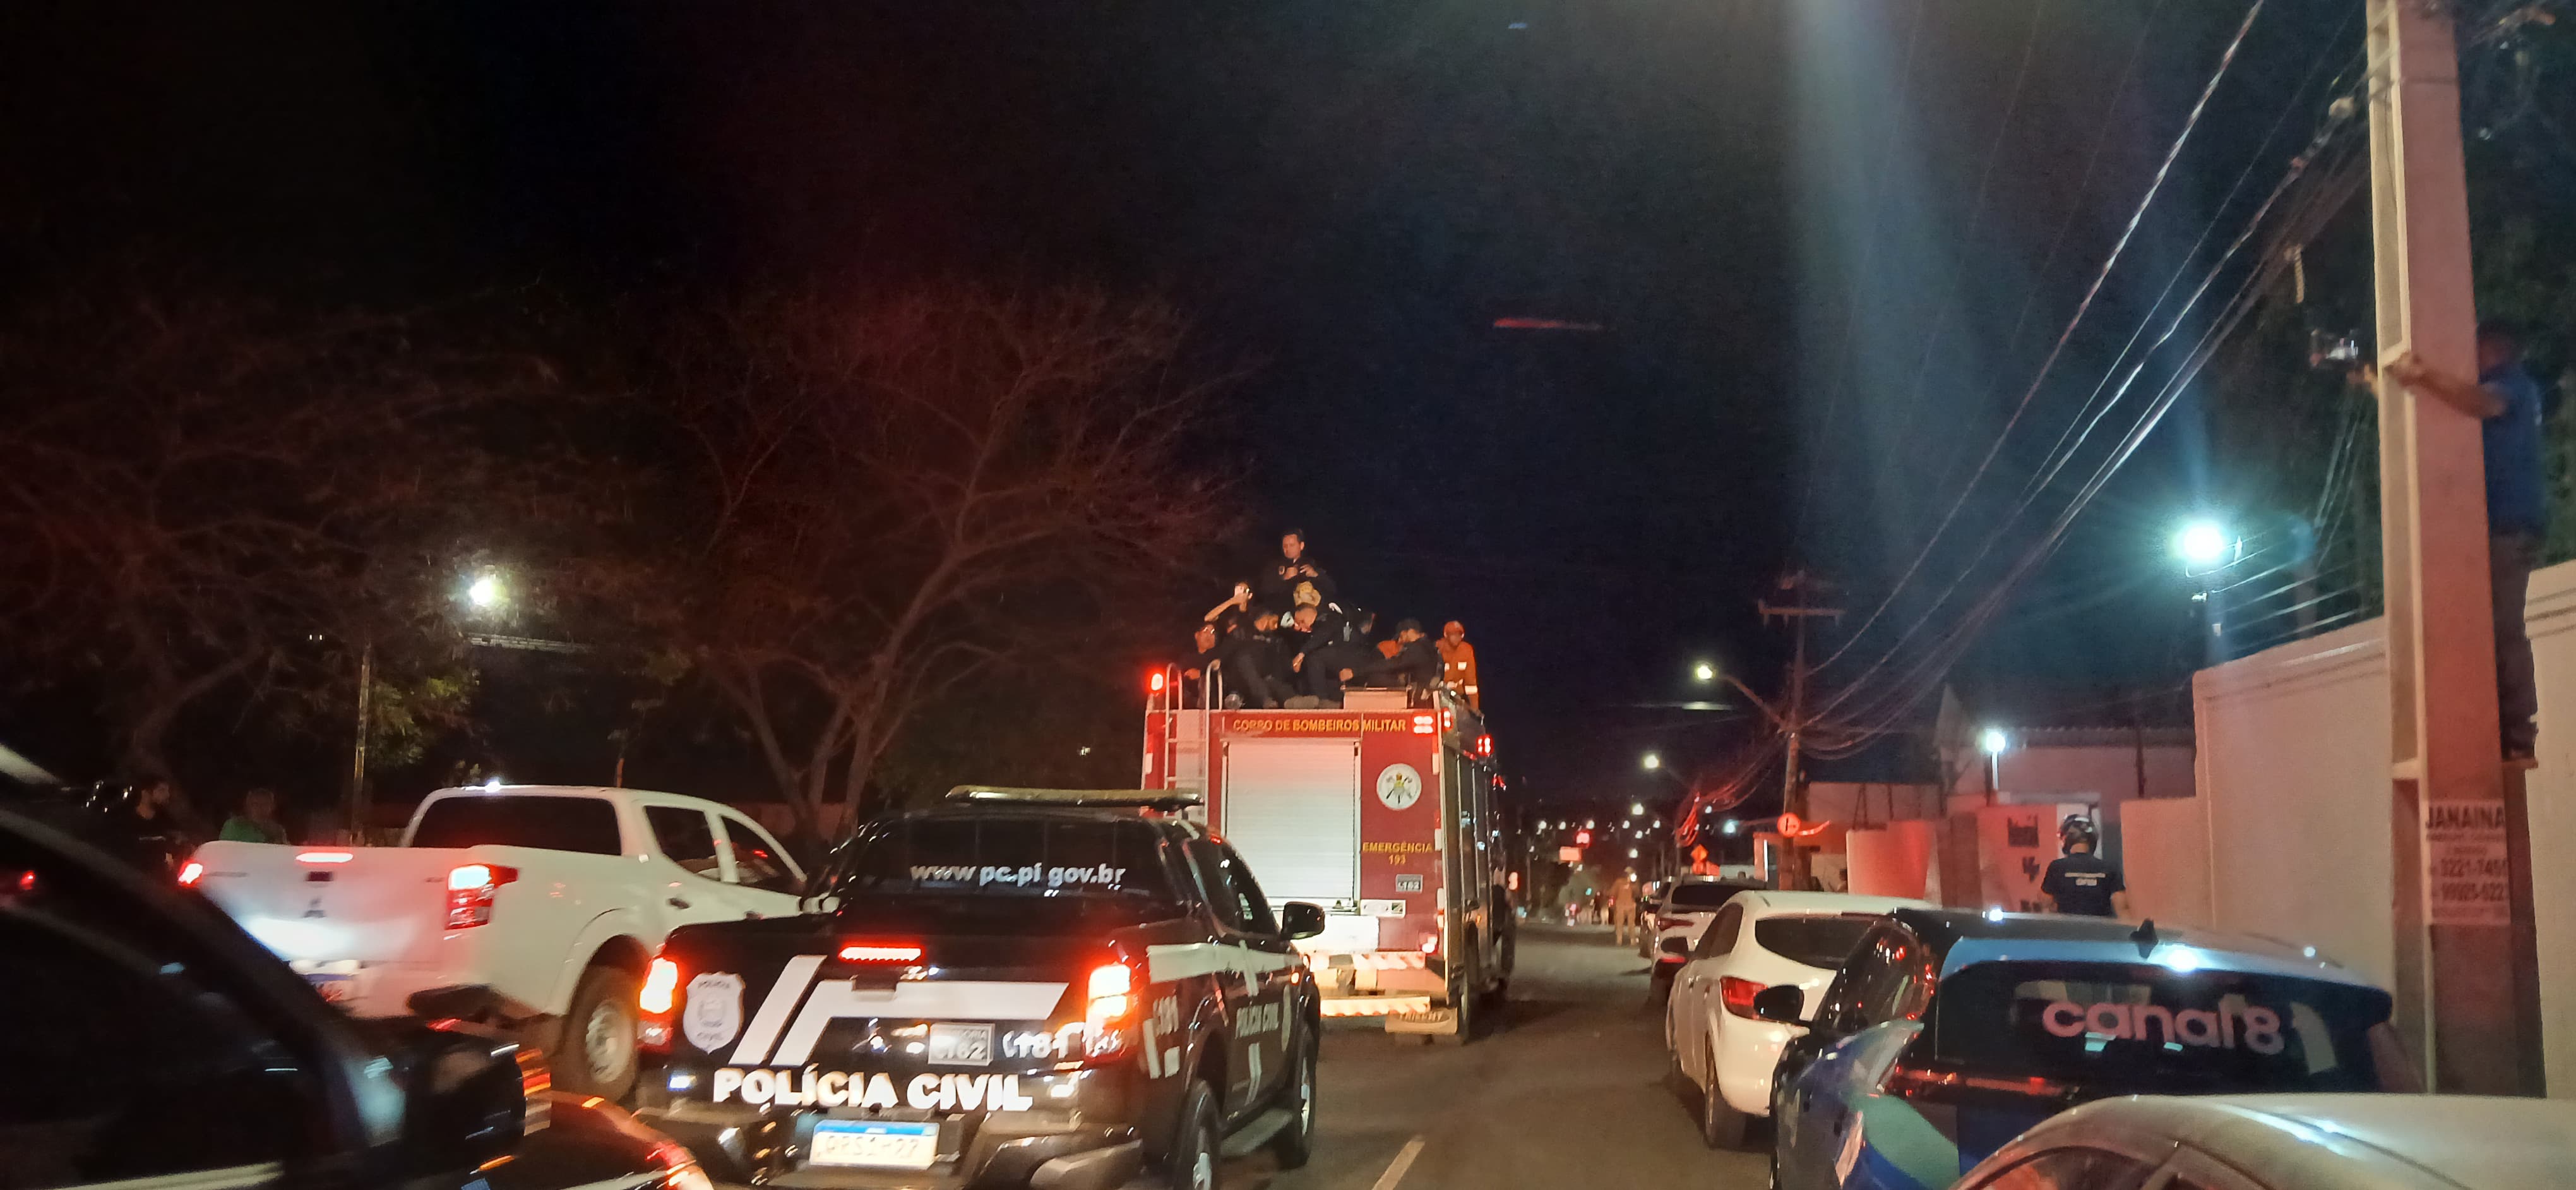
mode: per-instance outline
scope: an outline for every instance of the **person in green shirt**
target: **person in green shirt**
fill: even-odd
[[[244,794],[238,811],[223,823],[218,836],[220,840],[275,844],[285,844],[290,841],[286,830],[277,817],[277,794],[268,788],[255,788]]]

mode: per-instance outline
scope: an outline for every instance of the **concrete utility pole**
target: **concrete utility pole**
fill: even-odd
[[[2474,306],[2452,5],[2438,0],[2367,0],[2385,581],[2387,658],[2391,684],[2397,1026],[2439,1091],[2536,1095],[2543,1092],[2527,823],[2521,777],[2502,768],[2479,422],[2435,399],[2418,399],[2386,376],[2385,363],[2410,349],[2427,366],[2457,375],[2476,375]]]
[[[1807,814],[1801,759],[1802,735],[1807,722],[1806,621],[1814,617],[1840,617],[1844,609],[1809,606],[1807,600],[1821,586],[1802,570],[1781,577],[1779,587],[1796,601],[1786,606],[1757,601],[1757,608],[1766,622],[1777,616],[1790,626],[1793,637],[1793,657],[1788,677],[1785,714],[1780,717],[1786,747],[1783,799],[1784,812],[1804,822]],[[1805,851],[1794,839],[1784,838],[1779,887],[1790,890],[1805,890],[1810,873]]]

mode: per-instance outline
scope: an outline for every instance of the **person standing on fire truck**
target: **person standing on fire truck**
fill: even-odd
[[[1262,606],[1268,607],[1285,616],[1293,613],[1296,602],[1294,594],[1300,585],[1311,585],[1318,597],[1317,602],[1338,605],[1338,587],[1327,573],[1305,554],[1306,543],[1300,530],[1291,529],[1281,537],[1281,554],[1259,575],[1259,592]]]
[[[1460,691],[1473,709],[1481,713],[1481,706],[1475,649],[1465,638],[1465,631],[1462,622],[1452,620],[1445,624],[1437,648],[1443,663],[1442,680]]]

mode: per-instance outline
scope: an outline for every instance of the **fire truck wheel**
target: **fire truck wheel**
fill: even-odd
[[[1318,1043],[1311,1037],[1298,1053],[1288,1106],[1295,1114],[1290,1123],[1281,1129],[1271,1143],[1278,1169],[1287,1170],[1303,1167],[1312,1156],[1317,1106]]]

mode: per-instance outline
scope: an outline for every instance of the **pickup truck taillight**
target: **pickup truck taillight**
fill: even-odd
[[[515,881],[519,875],[515,868],[500,865],[469,864],[455,867],[449,872],[446,929],[453,930],[488,924],[492,918],[494,898],[500,886]]]
[[[1115,1057],[1124,1053],[1130,1044],[1129,1036],[1139,1022],[1142,997],[1135,993],[1142,982],[1134,968],[1122,961],[1113,960],[1094,967],[1086,978],[1085,1044],[1087,1057],[1094,1059]]]
[[[677,964],[671,959],[658,957],[652,960],[638,994],[638,1010],[637,1041],[639,1048],[650,1052],[667,1053],[670,1047],[681,975]]]

